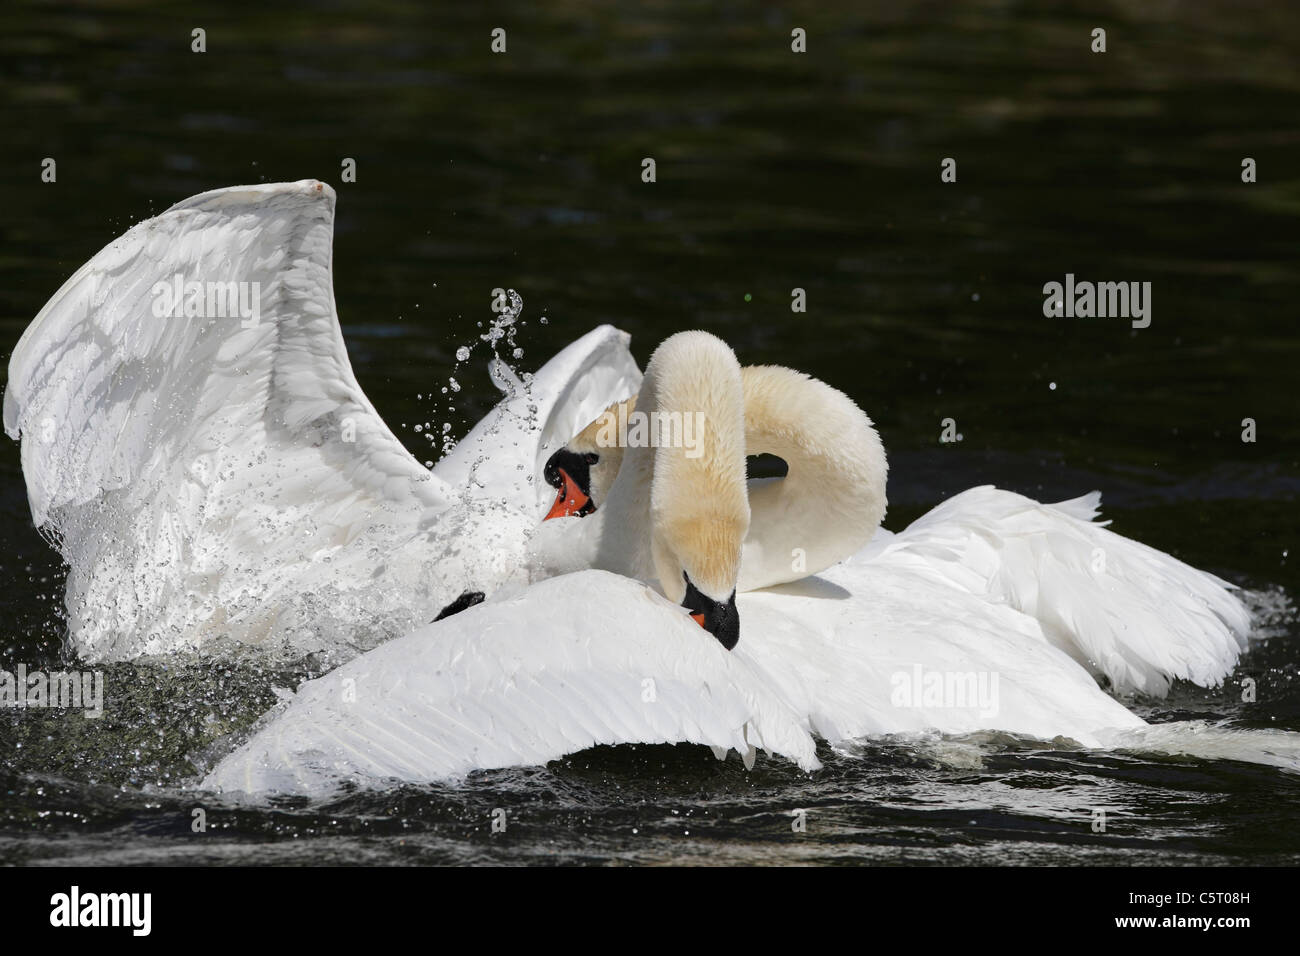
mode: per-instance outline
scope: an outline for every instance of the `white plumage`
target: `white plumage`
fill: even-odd
[[[494,410],[432,473],[413,458],[376,413],[352,374],[335,310],[331,280],[331,248],[335,195],[324,183],[306,182],[222,189],[193,197],[132,228],[82,267],[43,308],[14,349],[3,409],[10,437],[22,436],[22,461],[34,522],[50,534],[70,566],[66,602],[71,643],[85,660],[118,660],[195,648],[221,653],[249,645],[296,654],[323,650],[343,657],[430,619],[466,588],[492,589],[517,570],[542,494],[529,483],[551,448],[600,411],[597,393],[636,389],[641,376],[625,347],[626,335],[605,325],[574,343]],[[234,317],[186,318],[154,315],[155,285],[177,275],[186,281],[258,283],[262,314],[255,325]]]
[[[587,569],[524,586],[526,546],[551,493],[537,477],[548,457],[609,405],[638,391],[641,377],[622,333],[603,326],[571,345],[507,398],[431,473],[412,458],[376,414],[351,373],[335,312],[329,272],[334,192],[313,181],[221,190],[197,196],[130,230],[76,273],[41,312],[14,351],[4,409],[6,430],[19,436],[33,519],[53,536],[70,565],[67,599],[71,640],[84,659],[122,659],[194,649],[324,650],[353,660],[305,686],[203,782],[223,790],[325,792],[347,777],[366,783],[453,778],[477,769],[541,763],[598,743],[691,742],[740,751],[748,761],[762,748],[814,770],[816,737],[835,742],[875,734],[1001,730],[1042,738],[1065,736],[1084,746],[1151,746],[1300,767],[1295,735],[1147,726],[1097,685],[1161,695],[1175,677],[1213,686],[1230,673],[1250,624],[1228,584],[1095,524],[1096,495],[1049,507],[993,488],[975,488],[944,503],[896,536],[882,530],[859,552],[814,577],[738,595],[742,641],[729,653],[656,590],[635,579]],[[150,308],[153,285],[178,273],[190,279],[260,283],[262,320],[157,318]],[[429,626],[423,622],[466,587],[495,592],[489,602]],[[976,698],[928,693],[932,676],[972,680]],[[745,548],[776,568],[776,549],[748,540]],[[839,414],[861,413],[841,395]]]
[[[815,577],[738,596],[743,638],[733,652],[724,651],[675,605],[641,582],[593,569],[556,577],[389,642],[302,688],[286,709],[209,773],[202,786],[227,791],[327,793],[345,778],[369,786],[460,777],[472,770],[542,763],[599,743],[690,742],[739,751],[749,762],[761,748],[815,770],[815,736],[835,743],[881,734],[962,733],[993,729],[1044,739],[1065,737],[1084,747],[1125,746],[1249,759],[1300,770],[1300,740],[1296,735],[1189,728],[1183,734],[1149,726],[1103,690],[1079,662],[1083,634],[1059,629],[1050,638],[1038,616],[998,589],[1015,579],[1021,593],[1035,592],[1041,558],[1068,565],[1102,546],[1124,566],[1149,550],[1084,519],[1092,499],[1050,506],[993,488],[976,488],[956,497],[895,536],[883,531],[861,553]],[[1048,620],[1089,618],[1088,642],[1107,651],[1099,669],[1125,690],[1130,661],[1161,648],[1188,674],[1215,674],[1215,684],[1230,672],[1247,620],[1243,607],[1213,578],[1162,555],[1147,583],[1166,596],[1177,595],[1179,625],[1195,628],[1188,634],[1157,620],[1140,633],[1124,624],[1134,581],[1106,585],[1081,572],[1075,589],[1056,592]],[[995,680],[993,697],[931,700],[910,690],[929,676]],[[1121,602],[1101,613],[1091,607],[1101,593]]]

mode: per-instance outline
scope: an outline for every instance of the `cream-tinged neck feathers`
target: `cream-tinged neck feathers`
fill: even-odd
[[[807,375],[779,366],[740,367],[733,353],[720,339],[703,332],[686,332],[668,338],[651,357],[639,394],[612,406],[551,458],[547,478],[562,491],[551,515],[590,514],[579,521],[546,522],[535,539],[534,558],[541,577],[592,566],[659,583],[666,596],[680,603],[729,602],[734,591],[758,589],[811,576],[857,551],[871,539],[885,514],[887,465],[883,446],[868,417],[846,395]],[[788,463],[784,478],[746,480],[746,455],[771,454]]]
[[[681,601],[687,587],[683,574],[703,593],[716,601],[728,600],[739,579],[742,545],[751,520],[745,482],[744,401],[741,371],[733,352],[718,338],[703,332],[685,332],[666,339],[651,357],[634,410],[643,440],[627,430],[618,474],[594,517],[600,516],[596,566],[644,577],[655,577],[670,600]],[[620,449],[618,445],[598,446],[598,456]],[[687,422],[693,423],[694,435],[686,435]]]
[[[748,455],[771,454],[784,460],[789,468],[785,477],[750,480],[748,487],[753,520],[745,541],[739,589],[752,590],[798,579],[816,573],[854,553],[870,541],[885,514],[887,465],[884,448],[869,418],[845,394],[803,373],[779,366],[755,366],[742,369],[745,404],[745,438]]]

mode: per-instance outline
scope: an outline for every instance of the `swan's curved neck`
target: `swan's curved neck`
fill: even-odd
[[[789,470],[783,478],[750,480],[748,489],[753,522],[745,542],[739,588],[751,590],[799,579],[818,572],[856,552],[871,539],[885,514],[887,465],[884,448],[869,418],[845,394],[804,374],[777,365],[742,368],[747,454],[772,454],[786,461]]]
[[[599,454],[589,491],[600,506],[554,550],[566,556],[543,566],[552,573],[591,565],[645,580],[675,576],[659,566],[665,538],[688,543],[699,565],[709,564],[709,555],[722,555],[713,566],[719,581],[734,572],[722,569],[734,555],[736,530],[743,538],[736,589],[751,590],[805,578],[855,553],[872,539],[885,513],[887,464],[883,446],[869,418],[845,394],[804,374],[780,366],[739,367],[734,356],[718,339],[688,339],[696,348],[682,348],[682,340],[649,362],[640,394],[612,406],[569,444],[575,449]],[[639,431],[634,415],[659,414],[663,421],[684,423],[701,411],[708,422],[695,448],[671,446],[672,429],[659,431],[660,444],[647,440],[648,431]],[[789,470],[784,478],[744,481],[745,455],[772,454],[785,460]]]
[[[645,578],[658,578],[667,596],[678,601],[685,589],[684,570],[701,593],[719,601],[726,600],[736,588],[744,539],[750,516],[745,480],[744,400],[740,366],[725,343],[704,333],[687,333],[667,339],[650,360],[637,400],[622,407],[638,417],[626,426],[620,423],[617,444],[625,446],[622,463],[605,504],[595,515],[604,515],[597,552],[598,565]]]

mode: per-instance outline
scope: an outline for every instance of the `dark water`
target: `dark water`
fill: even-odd
[[[0,349],[6,350],[67,275],[132,223],[200,190],[244,182],[322,178],[339,188],[335,291],[353,364],[374,405],[421,458],[433,457],[415,423],[449,421],[460,434],[496,399],[485,373],[465,374],[454,406],[442,396],[458,346],[472,341],[498,285],[523,293],[525,368],[601,321],[630,330],[640,358],[668,332],[703,326],[729,339],[745,362],[789,363],[847,390],[876,420],[891,454],[889,527],[897,529],[952,492],[987,481],[1049,501],[1099,488],[1116,529],[1262,593],[1268,625],[1229,683],[1213,692],[1180,686],[1169,700],[1134,702],[1149,720],[1200,717],[1300,731],[1300,632],[1294,609],[1299,484],[1295,244],[1300,211],[1300,8],[1285,4],[1022,5],[1017,3],[848,5],[655,4],[639,9],[571,3],[423,7],[384,3],[181,13],[169,4],[6,5],[0,13],[5,176],[0,181]],[[230,740],[312,667],[281,674],[215,664],[109,668],[108,712],[102,720],[34,712],[0,714],[0,862],[477,862],[1280,863],[1300,859],[1300,777],[1261,767],[1134,754],[1082,754],[1022,741],[869,742],[810,778],[772,760],[749,773],[694,746],[597,749],[542,768],[481,774],[464,786],[347,795],[330,804],[237,808],[185,790]],[[0,667],[57,665],[62,649],[60,562],[30,526],[15,444],[0,444],[4,548],[0,556]],[[1135,331],[1122,319],[1044,319],[1042,285],[1065,277],[1152,282],[1152,326]],[[940,445],[941,419],[954,418],[963,441]],[[489,31],[507,28],[508,53],[489,54]],[[808,54],[788,51],[793,26],[808,30]],[[357,183],[339,183],[341,158],[357,159]],[[941,158],[957,159],[958,182],[939,182]],[[192,28],[206,28],[208,53],[190,53]],[[1107,53],[1088,51],[1095,26],[1107,28]],[[57,159],[57,183],[40,183],[42,158]],[[808,312],[790,312],[791,288],[807,290]],[[1108,831],[1092,832],[1091,809],[1108,807]],[[644,156],[657,159],[658,182],[640,182]],[[1240,182],[1245,156],[1257,160],[1258,183]],[[208,832],[191,833],[192,810],[207,809]],[[1241,702],[1243,678],[1258,682],[1257,702]],[[507,832],[490,832],[493,810],[506,810]],[[1256,420],[1257,442],[1241,441],[1243,418]]]

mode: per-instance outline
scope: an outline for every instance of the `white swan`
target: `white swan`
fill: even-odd
[[[559,493],[553,511],[587,512],[580,519],[548,522],[534,556],[611,568],[560,574],[393,641],[302,687],[284,710],[209,773],[202,786],[223,791],[325,793],[347,778],[367,785],[445,779],[479,769],[539,763],[597,744],[688,741],[740,752],[749,765],[760,747],[816,769],[815,737],[834,742],[881,734],[996,730],[1045,739],[1066,738],[1084,747],[1125,746],[1247,759],[1300,771],[1300,735],[1187,725],[1150,727],[1097,685],[1104,676],[1116,690],[1163,694],[1175,677],[1215,685],[1231,671],[1249,626],[1248,614],[1224,582],[1095,524],[1096,495],[1050,507],[992,488],[975,488],[945,503],[896,536],[881,531],[855,555],[806,580],[736,594],[746,560],[755,553],[765,574],[791,575],[764,547],[764,529],[743,485],[745,436],[780,433],[796,415],[857,414],[847,447],[824,451],[820,466],[798,461],[799,440],[789,440],[790,476],[761,486],[771,492],[809,492],[808,473],[834,484],[856,474],[864,484],[825,488],[849,515],[883,511],[883,457],[868,420],[834,390],[796,374],[754,369],[752,389],[728,348],[703,332],[673,336],[654,354],[635,405],[666,415],[704,408],[712,425],[696,459],[676,445],[613,447],[585,428],[549,462]],[[720,640],[704,640],[679,603]],[[792,528],[773,524],[784,548]],[[869,527],[839,535],[843,547]]]
[[[432,619],[438,610],[466,589],[493,589],[517,569],[548,488],[534,480],[550,453],[617,395],[636,390],[641,375],[625,346],[626,335],[605,325],[569,346],[525,384],[498,363],[493,375],[512,393],[430,472],[410,455],[375,412],[353,376],[335,310],[330,271],[335,192],[320,182],[225,188],[195,196],[132,228],[75,273],[38,314],[12,353],[4,405],[5,429],[18,438],[33,520],[56,544],[70,567],[65,601],[71,645],[83,659],[94,661],[198,649],[217,654],[248,646],[295,655],[320,650],[344,657]],[[190,317],[155,314],[158,282],[171,287],[176,276],[213,288],[233,282],[257,289],[261,312],[255,321],[212,311]]]
[[[482,768],[538,763],[598,743],[687,740],[752,755],[760,747],[815,768],[814,740],[932,729],[955,733],[987,727],[1105,747],[1158,734],[1097,687],[1095,673],[1118,689],[1160,693],[1175,676],[1213,685],[1230,671],[1249,619],[1224,583],[1094,524],[1095,497],[1050,507],[986,487],[955,497],[896,536],[881,531],[863,549],[815,577],[743,593],[803,572],[785,553],[801,547],[812,571],[864,540],[878,506],[862,488],[823,503],[838,517],[804,545],[796,539],[820,513],[792,491],[817,477],[806,411],[799,431],[763,437],[762,386],[798,374],[740,372],[745,438],[789,457],[788,478],[737,496],[735,448],[716,456],[727,547],[694,552],[681,528],[644,548],[612,556],[677,599],[676,572],[692,569],[716,606],[731,582],[744,635],[732,652],[705,636],[677,603],[633,578],[591,568],[521,587],[515,579],[552,492],[538,477],[554,452],[606,408],[645,389],[622,334],[605,326],[573,344],[499,406],[431,473],[413,459],[377,416],[352,376],[334,310],[329,268],[334,192],[312,181],[221,190],[195,197],[132,229],[77,272],[42,310],[13,353],[4,411],[7,432],[20,437],[33,520],[52,535],[70,564],[67,599],[71,641],[85,659],[111,659],[192,649],[221,653],[245,646],[351,654],[423,620],[464,589],[496,591],[495,599],[370,650],[299,691],[292,702],[211,772],[204,785],[222,789],[323,791],[349,775],[364,781],[439,779]],[[179,274],[188,281],[259,283],[263,309],[258,323],[214,316],[173,319],[153,316],[153,287]],[[1178,738],[1178,749],[1300,766],[1291,734],[1240,739],[1208,731]],[[566,525],[585,541],[617,511],[613,481],[596,468],[589,492],[606,506],[581,522],[547,522],[536,553]],[[998,677],[997,692],[958,701],[931,679]],[[675,507],[693,505],[680,474],[648,502],[664,504],[667,530]],[[730,385],[715,411],[736,436],[734,360],[721,355]],[[819,403],[832,391],[816,382],[798,394]],[[628,484],[628,513],[647,504]],[[674,458],[661,475],[694,468]],[[803,508],[801,519],[782,521],[782,510]]]

